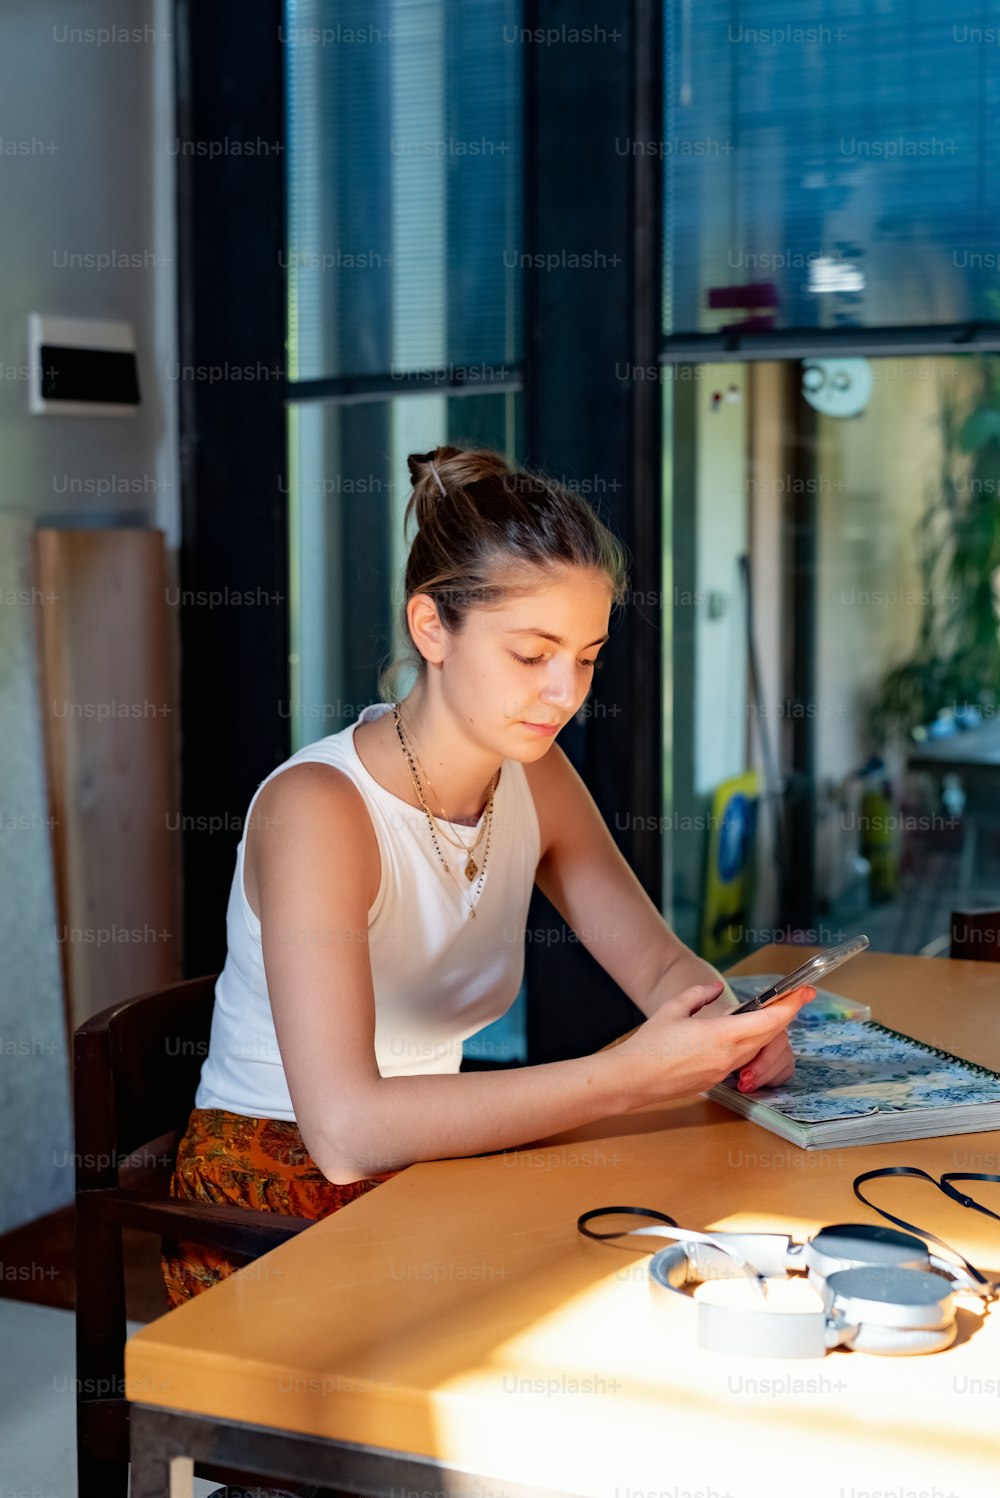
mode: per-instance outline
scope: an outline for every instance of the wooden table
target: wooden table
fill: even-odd
[[[981,828],[996,825],[1000,803],[998,780],[1000,776],[1000,720],[994,719],[973,728],[959,730],[939,738],[927,740],[910,751],[907,768],[931,773],[941,778],[950,773],[959,775],[966,797],[965,808],[962,815],[962,845],[958,887],[959,900],[968,900],[973,885],[977,846]]]
[[[989,787],[995,786],[995,776],[1000,770],[1000,720],[994,719],[972,728],[960,729],[950,734],[928,739],[910,750],[909,763],[911,767],[929,770],[939,773],[953,771],[962,775],[989,777]]]
[[[614,1202],[655,1206],[689,1226],[809,1233],[824,1223],[882,1220],[853,1197],[851,1182],[861,1170],[892,1163],[918,1164],[935,1175],[958,1169],[1000,1171],[1000,1131],[873,1147],[805,1152],[700,1097],[596,1123],[535,1147],[494,1156],[417,1165],[136,1334],[126,1351],[126,1391],[132,1410],[132,1498],[189,1498],[192,1458],[389,1498],[519,1498],[528,1493],[566,1492],[596,1498],[774,1498],[778,1495],[992,1498],[1000,1484],[1000,1315],[961,1310],[959,1341],[944,1353],[894,1359],[837,1350],[818,1360],[786,1362],[701,1352],[647,1283],[646,1262],[660,1240],[619,1247],[585,1240],[575,1230],[579,1212]],[[834,989],[870,1003],[876,1019],[1000,1069],[1000,965],[867,953],[837,972]],[[928,1185],[899,1180],[868,1187],[892,1212],[934,1230],[987,1272],[1000,1273],[1000,1224],[950,1202]],[[741,972],[788,971],[807,951],[771,946],[736,967]],[[977,1198],[1000,1211],[1000,1185],[982,1184]]]

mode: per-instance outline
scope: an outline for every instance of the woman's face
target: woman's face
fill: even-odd
[[[450,710],[482,747],[503,756],[528,761],[542,757],[560,729],[580,710],[590,691],[603,642],[607,637],[612,598],[611,583],[604,573],[583,568],[562,567],[542,574],[540,584],[530,592],[519,593],[499,608],[471,608],[460,635],[445,635],[440,688]]]

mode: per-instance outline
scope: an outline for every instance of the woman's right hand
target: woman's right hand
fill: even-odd
[[[788,1026],[799,1010],[815,996],[815,989],[805,986],[755,1012],[735,1016],[728,1007],[716,1016],[698,1014],[722,994],[723,984],[716,982],[691,986],[667,1001],[616,1048],[619,1063],[625,1068],[625,1086],[636,1095],[636,1106],[705,1091],[745,1065]]]

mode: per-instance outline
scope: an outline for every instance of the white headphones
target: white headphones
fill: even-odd
[[[939,1351],[951,1345],[957,1333],[954,1291],[969,1291],[987,1302],[994,1299],[998,1288],[964,1260],[965,1270],[931,1253],[920,1237],[876,1225],[846,1224],[825,1227],[803,1244],[784,1234],[705,1232],[682,1228],[663,1212],[633,1207],[605,1207],[581,1214],[576,1226],[583,1235],[600,1241],[629,1236],[667,1237],[676,1241],[653,1256],[648,1269],[650,1286],[659,1301],[687,1316],[698,1347],[709,1351],[787,1359],[820,1357],[836,1346],[881,1355],[910,1355]],[[767,1308],[768,1278],[789,1279],[789,1271],[804,1271],[817,1297],[815,1307],[789,1311]],[[685,1292],[692,1286],[710,1281],[747,1279],[760,1299],[760,1308],[693,1298]],[[598,1217],[624,1214],[656,1219],[657,1225],[595,1233],[588,1224]],[[889,1173],[925,1174],[909,1166],[866,1175]]]

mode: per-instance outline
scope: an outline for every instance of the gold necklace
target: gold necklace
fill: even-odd
[[[445,825],[439,824],[439,828],[447,840],[455,846],[460,847],[469,853],[477,847],[482,838],[484,830],[484,824],[482,824],[472,844],[467,844],[461,837],[452,837],[445,827],[456,827],[463,824],[449,820],[438,795],[440,813]],[[431,780],[420,759],[410,733],[406,729],[406,737],[411,746],[418,767],[428,785],[429,790],[434,790]],[[499,774],[499,770],[490,781],[490,795],[495,789]]]
[[[422,791],[408,744],[403,734],[401,719],[397,706],[393,708],[397,735],[407,760],[416,793],[428,819],[432,836],[444,866],[451,872],[437,842],[435,828],[440,828],[437,820],[431,812]],[[489,836],[492,818],[493,790],[491,785],[482,827],[487,836],[487,843],[482,866],[484,870],[489,844]],[[470,848],[461,840],[457,845],[468,855],[464,871],[468,880],[475,879],[478,868]],[[471,848],[478,846],[478,836]]]
[[[409,751],[402,734],[398,709],[398,704],[394,704],[393,712],[397,736],[409,766],[412,780],[426,815],[435,849],[448,877],[454,879],[454,874],[443,854],[435,832],[435,820],[424,798]],[[492,817],[493,796],[491,791],[484,816],[486,828],[486,844],[475,896],[476,903],[480,895],[489,851]],[[476,871],[474,862],[471,858],[465,869],[466,877],[471,881]],[[462,893],[463,902],[469,910],[469,919],[475,919],[475,904],[470,904]]]
[[[467,844],[463,838],[450,835],[444,826],[434,818],[440,834],[453,846],[460,848],[467,855],[466,874],[470,880],[476,876],[477,866],[472,856],[482,839],[486,830],[486,820],[484,815],[478,832],[471,844]],[[405,730],[405,738],[404,751],[409,745],[418,766],[428,784],[429,790],[434,790],[430,778],[422,764],[417,753],[409,730]],[[499,769],[491,780],[487,803],[491,801],[495,791],[499,776]],[[398,732],[403,730],[402,715],[396,708],[395,713],[399,727]],[[447,822],[447,815],[439,800],[439,806],[442,818]],[[411,776],[414,773],[411,766]]]

